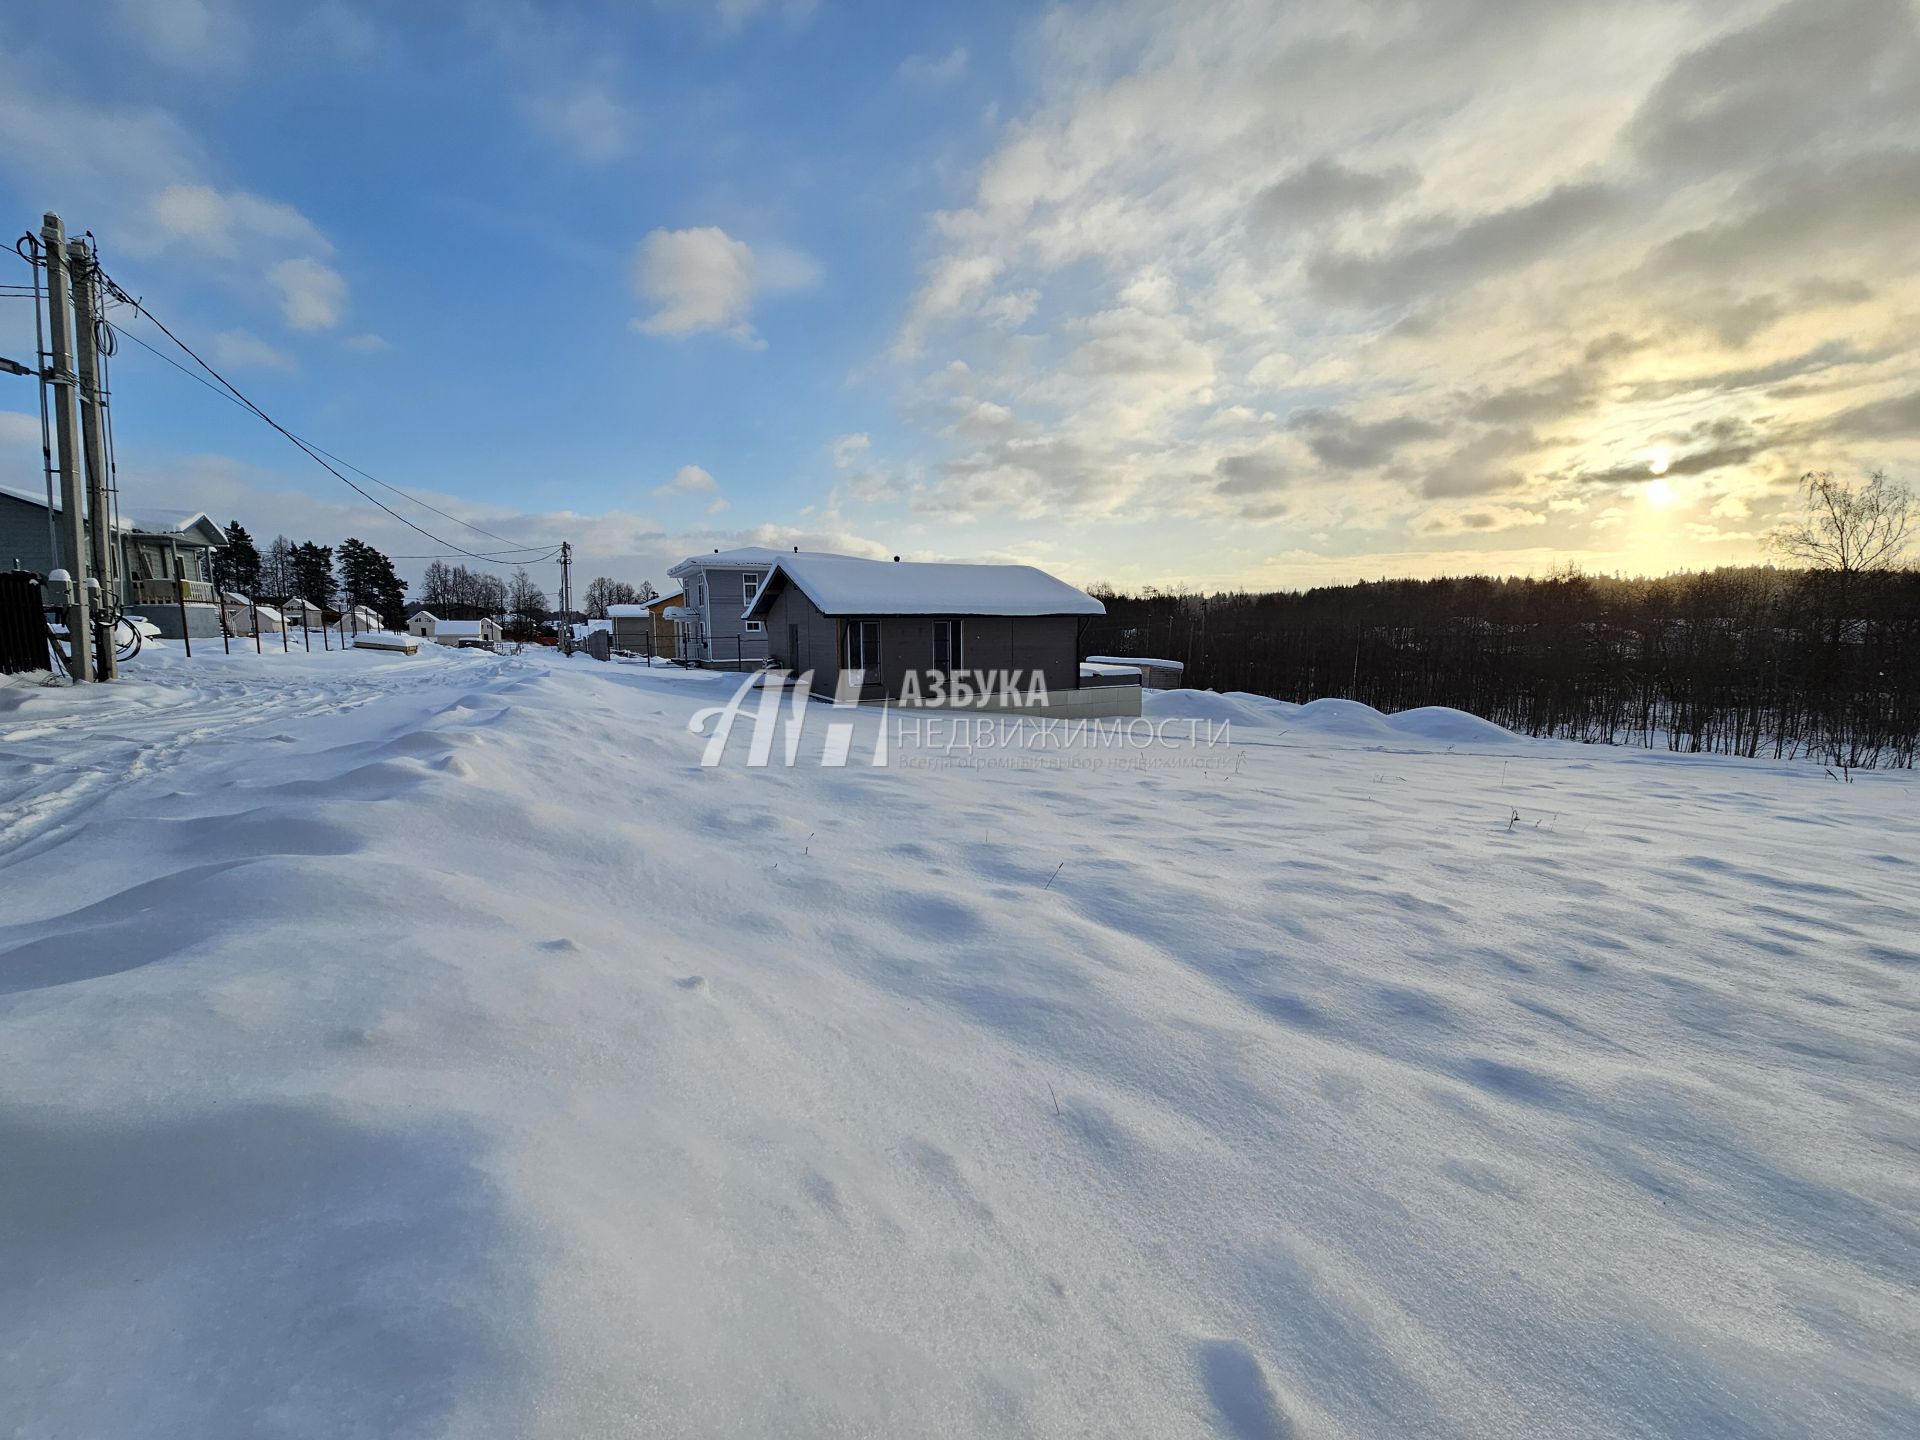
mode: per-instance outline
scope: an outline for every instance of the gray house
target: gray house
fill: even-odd
[[[204,512],[122,512],[114,531],[116,561],[123,603],[138,604],[153,599],[174,600],[178,585],[162,584],[151,597],[142,595],[140,582],[170,582],[183,579],[198,585],[212,581],[212,552],[227,545],[224,531]],[[0,568],[22,568],[43,574],[60,567],[72,568],[68,556],[54,557],[48,531],[48,508],[44,495],[8,486],[0,488]],[[63,509],[57,497],[52,510],[57,516]]]
[[[114,585],[123,606],[144,610],[163,635],[177,639],[181,610],[181,581],[187,582],[184,607],[189,631],[196,636],[219,635],[220,625],[212,583],[213,552],[227,544],[224,532],[205,512],[123,512],[113,532]],[[0,569],[22,568],[44,575],[56,568],[72,568],[71,557],[55,553],[48,531],[48,508],[44,493],[0,486]],[[56,516],[63,510],[57,497],[52,510]]]
[[[680,603],[664,609],[663,616],[674,624],[674,657],[683,663],[711,668],[750,669],[761,667],[769,657],[765,620],[745,617],[743,610],[755,600],[761,580],[784,552],[764,547],[744,547],[687,558],[667,572],[685,591]]]
[[[858,672],[861,700],[899,699],[909,688],[924,697],[950,689],[953,676],[1019,676],[1017,683],[1024,692],[1036,674],[1043,678],[1050,713],[1095,715],[1140,714],[1139,686],[1081,688],[1080,633],[1090,618],[1105,613],[1100,600],[1031,566],[890,562],[827,554],[793,554],[778,556],[743,613],[748,620],[763,620],[773,662],[784,669],[813,672],[815,693],[834,693],[844,672]]]

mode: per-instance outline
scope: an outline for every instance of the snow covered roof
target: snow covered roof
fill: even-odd
[[[687,575],[701,569],[719,568],[732,569],[748,569],[761,568],[781,559],[788,553],[765,547],[750,546],[724,550],[717,550],[709,554],[692,556],[669,569],[668,574],[677,577]]]
[[[650,601],[646,602],[649,607],[681,599],[685,593],[684,586],[680,586],[667,593],[654,596]]]
[[[1130,667],[1164,669],[1182,671],[1184,667],[1183,662],[1167,659],[1140,657],[1099,655],[1087,657],[1087,662],[1092,663]]]
[[[642,618],[651,614],[648,604],[639,603],[610,604],[606,608],[608,618]]]
[[[435,635],[457,638],[482,638],[484,625],[490,623],[483,620],[437,620],[435,624]]]
[[[189,538],[194,530],[199,530],[201,543],[210,546],[226,546],[225,535],[220,526],[205,511],[129,512],[122,510],[116,528],[121,532]],[[47,504],[46,494],[11,485],[0,485],[0,495],[45,509]],[[64,505],[56,492],[52,508],[55,513],[61,513]]]
[[[123,512],[120,517],[120,528],[131,533],[185,537],[197,531],[206,544],[220,546],[226,545],[225,535],[220,526],[204,511],[157,512],[153,511]]]
[[[884,561],[829,554],[791,554],[780,557],[744,615],[764,611],[783,579],[797,586],[822,613],[830,615],[991,615],[995,616],[1104,615],[1104,604],[1084,592],[1033,566]]]

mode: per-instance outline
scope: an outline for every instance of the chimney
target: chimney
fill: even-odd
[[[900,556],[894,555],[892,558],[894,563],[900,563]]]
[[[797,545],[793,547],[793,553],[799,553],[799,548]]]

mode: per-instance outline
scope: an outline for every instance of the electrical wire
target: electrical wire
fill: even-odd
[[[272,417],[174,333],[141,302],[127,293],[102,270],[95,268],[110,295],[121,304],[129,306],[154,326],[208,375],[220,387],[215,393],[222,393],[263,421],[357,494],[404,525],[460,556],[486,563],[500,565],[538,563],[559,552],[557,545],[539,559],[520,561],[498,558],[502,555],[529,552],[545,548],[541,546],[516,547],[513,551],[486,553],[473,551],[434,533],[405,516],[352,480],[331,462],[336,459],[302,439]],[[407,493],[368,476],[370,480],[400,494]],[[406,497],[429,509],[436,508],[411,496]],[[138,337],[120,327],[113,327],[137,341]],[[359,473],[357,467],[347,466]],[[447,512],[435,510],[443,516]],[[494,535],[490,538],[507,539]]]
[[[248,408],[238,400],[148,342],[137,333],[107,322],[115,335],[131,341],[158,359],[228,403],[243,409]],[[332,460],[376,483],[414,500],[423,506],[491,537],[506,541],[507,537],[496,535],[453,516],[372,476],[316,445],[312,448]],[[557,551],[557,545],[550,547],[539,546],[519,547],[485,553],[503,563],[510,563],[508,557],[539,549],[548,549],[550,554]],[[460,558],[452,554],[427,556],[393,556],[394,559],[427,559]],[[538,560],[530,560],[522,563],[539,563],[550,556],[543,556]],[[461,551],[463,556],[473,552]]]

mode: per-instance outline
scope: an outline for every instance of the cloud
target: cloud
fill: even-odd
[[[847,469],[871,448],[871,437],[865,433],[854,433],[840,436],[832,442],[830,449],[836,468]]]
[[[39,417],[34,414],[10,411],[0,411],[0,450],[15,451],[31,451],[37,456],[41,446],[41,433]]]
[[[164,65],[181,70],[200,72],[238,67],[247,53],[249,36],[238,7],[220,0],[118,0],[114,12],[123,33],[149,56]]]
[[[324,0],[304,15],[292,33],[297,47],[307,53],[321,53],[347,64],[366,64],[382,54],[383,42],[380,30],[358,10],[338,0]]]
[[[1495,505],[1476,507],[1468,510],[1431,512],[1419,518],[1412,527],[1418,534],[1437,536],[1482,533],[1542,525],[1547,522],[1547,517],[1539,512],[1522,506]]]
[[[710,10],[722,34],[735,35],[763,16],[782,20],[790,26],[798,27],[810,20],[816,9],[816,0],[690,0],[695,8]],[[669,4],[684,5],[688,0],[666,0]]]
[[[331,254],[333,247],[316,226],[294,206],[241,191],[223,192],[206,184],[173,184],[158,191],[148,204],[148,217],[161,242],[186,244],[215,256],[235,256],[251,241],[281,242],[319,254]]]
[[[348,349],[363,353],[376,353],[385,351],[391,348],[389,342],[379,334],[371,332],[364,332],[347,338],[344,343]]]
[[[1773,10],[1754,24],[1725,33],[1683,55],[1645,98],[1627,134],[1641,155],[1661,165],[1722,172],[1729,165],[1773,158],[1842,129],[1851,139],[1910,132],[1913,116],[1920,111],[1920,24],[1908,0],[1798,0]]]
[[[1813,279],[1813,267],[1852,254],[1911,257],[1912,196],[1920,192],[1920,146],[1900,146],[1845,158],[1798,161],[1767,167],[1741,186],[1728,207],[1736,213],[1684,232],[1663,243],[1649,256],[1648,273],[1661,278],[1725,280],[1804,265]]]
[[[1566,367],[1542,379],[1481,395],[1467,406],[1467,415],[1473,419],[1494,424],[1535,424],[1552,422],[1589,409],[1599,401],[1602,371],[1592,359],[1584,363]]]
[[[950,83],[965,73],[969,60],[969,52],[965,46],[957,46],[943,55],[917,54],[908,56],[898,66],[898,74],[902,81],[917,88],[930,88]]]
[[[293,357],[251,334],[241,330],[230,330],[216,334],[213,344],[214,357],[224,367],[244,369],[268,369],[291,373],[298,368]]]
[[[709,472],[697,465],[685,465],[678,470],[672,480],[655,487],[650,493],[656,497],[669,497],[686,494],[712,493],[717,491],[717,482]]]
[[[1818,422],[1813,428],[1815,433],[1823,437],[1853,441],[1920,440],[1920,388],[1847,408]]]
[[[651,335],[680,338],[705,331],[719,331],[740,342],[758,346],[761,342],[747,316],[761,294],[789,293],[814,287],[822,277],[818,263],[800,252],[777,246],[766,246],[759,252],[715,226],[677,230],[655,229],[636,248],[632,276],[635,297],[654,307],[651,315],[634,319],[634,328]]]
[[[1309,226],[1350,211],[1373,208],[1410,188],[1418,178],[1409,166],[1397,166],[1376,173],[1352,167],[1323,155],[1259,192],[1252,202],[1251,217],[1260,225]]]
[[[992,527],[1061,521],[1091,547],[1138,545],[1128,526],[1150,526],[1160,552],[1233,573],[1236,522],[1263,521],[1296,541],[1262,553],[1348,552],[1363,529],[1372,554],[1513,552],[1507,530],[1538,535],[1540,552],[1590,556],[1605,487],[1641,481],[1650,447],[1667,444],[1681,478],[1769,486],[1803,460],[1830,466],[1901,462],[1920,380],[1920,274],[1907,210],[1920,187],[1920,67],[1910,63],[1914,9],[1900,0],[1747,0],[1726,7],[1646,6],[1624,27],[1617,7],[1464,4],[1362,7],[1308,0],[1296,5],[1052,7],[1027,33],[1033,100],[999,119],[985,157],[924,220],[919,276],[882,367],[904,420],[925,435],[925,466],[913,479],[848,499]],[[1607,568],[1686,562],[1683,516],[1651,517],[1633,509]],[[1301,408],[1272,416],[1279,394]]]
[[[347,298],[347,283],[336,271],[310,256],[275,263],[267,272],[268,281],[280,292],[283,316],[289,327],[298,330],[328,329],[340,324]]]
[[[1681,449],[1672,455],[1660,475],[1669,481],[1684,477],[1702,475],[1727,468],[1746,467],[1767,451],[1767,438],[1763,430],[1735,416],[1698,423],[1674,438]],[[1578,479],[1588,486],[1611,486],[1644,482],[1650,478],[1650,468],[1644,454],[1636,454],[1632,459],[1602,468],[1581,471]]]
[[[1409,228],[1410,244],[1370,254],[1322,253],[1309,262],[1308,274],[1319,294],[1340,303],[1383,305],[1429,295],[1446,295],[1494,275],[1509,277],[1613,216],[1617,197],[1609,187],[1596,181],[1561,184],[1535,200],[1454,223],[1426,219]],[[1438,228],[1438,238],[1423,238]]]
[[[1373,421],[1357,421],[1338,410],[1310,409],[1293,416],[1289,427],[1303,434],[1309,450],[1323,464],[1335,470],[1373,469],[1385,464],[1405,447],[1439,437],[1443,432],[1437,424],[1419,417],[1403,416]]]
[[[584,84],[562,95],[532,100],[528,108],[536,124],[548,135],[564,143],[581,161],[596,165],[607,164],[629,153],[637,123],[631,109],[598,84]]]

